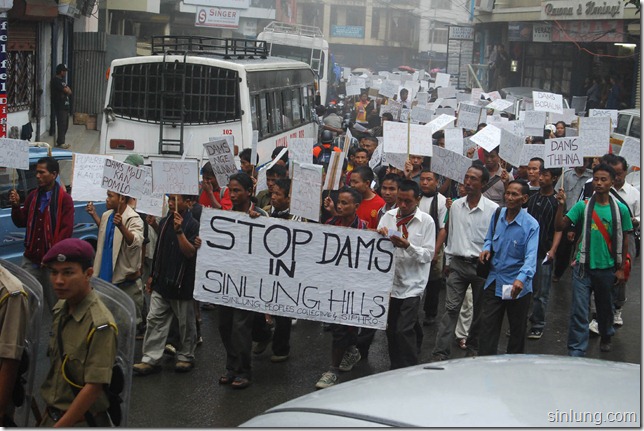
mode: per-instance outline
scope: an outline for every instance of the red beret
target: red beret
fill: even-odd
[[[43,264],[47,264],[54,261],[61,262],[88,262],[92,265],[94,258],[94,248],[86,241],[75,238],[68,238],[56,243],[46,254],[43,258]]]

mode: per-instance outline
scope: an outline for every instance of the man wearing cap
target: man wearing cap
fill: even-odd
[[[48,351],[51,366],[41,389],[41,395],[47,406],[40,426],[46,427],[79,426],[83,427],[92,426],[108,427],[112,425],[107,412],[109,402],[103,386],[110,383],[117,350],[117,329],[112,315],[89,284],[93,273],[94,250],[88,242],[71,237],[54,245],[43,258],[43,264],[49,266],[52,285],[59,300],[54,309],[52,328]]]
[[[66,76],[68,69],[66,65],[62,63],[56,66],[55,75],[52,79],[51,86],[52,108],[56,118],[57,135],[56,136],[56,146],[66,149],[70,147],[65,141],[65,136],[68,128],[70,105],[69,98],[72,92],[66,82]]]
[[[56,299],[51,287],[47,269],[41,266],[42,257],[58,242],[72,236],[74,224],[74,204],[72,198],[56,180],[60,171],[59,162],[50,156],[38,160],[36,167],[36,180],[39,187],[28,195],[23,206],[20,205],[20,197],[17,191],[13,189],[9,194],[9,201],[12,207],[11,214],[12,221],[16,227],[26,228],[25,247],[22,267],[39,281],[43,287],[43,291],[49,311],[54,306]]]

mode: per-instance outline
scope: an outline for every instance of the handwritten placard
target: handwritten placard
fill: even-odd
[[[402,153],[383,153],[382,164],[385,166],[389,165],[397,169],[404,171],[405,164],[408,159],[406,154]]]
[[[533,91],[533,107],[535,111],[552,112],[556,113],[563,114],[563,103],[561,94],[557,94],[545,92]]]
[[[290,139],[288,147],[289,155],[289,163],[312,163],[313,159],[313,148],[315,144],[315,138],[297,138],[295,139]]]
[[[545,148],[545,144],[525,144],[522,150],[520,163],[519,166],[527,166],[532,158],[538,157],[544,160]]]
[[[453,87],[440,87],[437,89],[437,93],[438,97],[443,98],[455,98],[456,96],[456,89]]]
[[[391,121],[384,122],[383,130],[384,142],[384,151],[387,153],[408,153],[416,155],[432,156],[431,133],[428,134],[427,125],[423,126],[414,124],[409,125],[405,123],[399,123]],[[409,147],[408,144],[408,135],[409,137]]]
[[[589,112],[588,117],[607,117],[611,118],[612,124],[612,129],[616,128],[618,120],[618,110],[600,109],[590,109]]]
[[[472,163],[472,160],[462,154],[439,147],[434,148],[434,155],[431,160],[431,170],[436,173],[458,182],[462,183],[465,175]]]
[[[417,123],[428,123],[432,120],[433,111],[422,106],[416,106],[412,108],[411,121]]]
[[[139,212],[159,217],[163,217],[163,212],[165,200],[165,194],[161,192],[154,192],[152,185],[152,172],[151,167],[145,166],[139,167],[145,171],[144,193],[137,201],[136,209]]]
[[[492,109],[500,111],[503,111],[513,106],[513,102],[508,101],[503,99],[497,99],[487,105],[486,106],[487,109]]]
[[[482,129],[469,139],[487,151],[491,151],[495,148],[500,145],[501,139],[501,129],[492,125],[488,125]]]
[[[565,138],[547,139],[545,144],[544,163],[544,168],[571,167],[579,166],[583,165],[583,152],[578,137],[572,137],[570,138]]]
[[[267,171],[273,167],[288,150],[288,147],[283,147],[276,157],[257,171],[257,179],[255,187],[255,193],[257,194],[262,191],[268,189],[267,181],[266,179]]]
[[[470,99],[475,102],[477,102],[481,100],[481,96],[483,93],[483,92],[482,88],[474,87],[476,88],[472,88],[471,92],[471,96]]]
[[[352,84],[353,85],[347,85],[345,86],[346,90],[346,95],[349,96],[360,95],[361,89],[360,85],[356,85]]]
[[[258,146],[259,134],[258,130],[253,130],[252,133],[251,154],[250,163],[253,165],[257,164],[257,150]],[[230,141],[229,143],[229,147],[231,145]]]
[[[453,124],[456,119],[455,116],[445,114],[441,114],[430,122],[424,126],[430,128],[432,134],[438,131],[447,127],[453,127]]]
[[[445,136],[445,149],[455,152],[459,154],[463,154],[464,143],[463,140],[463,128],[449,128],[444,130]]]
[[[228,178],[233,174],[237,173],[237,169],[231,147],[226,139],[222,138],[211,142],[205,143],[203,145],[216,177],[218,184],[222,187],[228,184]]]
[[[429,99],[429,95],[426,91],[422,91],[418,93],[417,92],[416,98],[418,102],[418,106],[420,106],[425,107],[427,104]]]
[[[127,164],[111,159],[104,159],[103,173],[101,183],[101,188],[120,194],[136,198],[140,198],[144,193],[145,171],[132,165]]]
[[[508,163],[514,166],[519,166],[521,162],[521,156],[523,147],[525,144],[525,138],[514,134],[507,130],[502,129],[501,133],[501,142],[499,150],[499,156]]]
[[[465,103],[461,103],[459,107],[456,126],[468,130],[476,130],[480,123],[481,111],[482,111],[481,107]]]
[[[632,137],[626,137],[622,144],[621,149],[619,155],[625,158],[629,166],[634,166],[641,167],[640,150],[640,140]]]
[[[533,111],[525,111],[524,117],[525,133],[526,136],[543,136],[544,132],[545,124],[547,113],[545,112],[531,110]]]
[[[383,149],[384,145],[381,141],[385,140],[381,137],[378,138],[379,142],[378,145],[375,149],[369,161],[369,166],[371,169],[375,169],[378,165],[380,165],[382,161]]]
[[[450,87],[450,74],[437,72],[435,80],[435,86],[436,88],[441,87]]]
[[[393,120],[399,120],[400,116],[401,107],[400,104],[394,103],[393,104],[391,100],[387,105],[381,105],[380,110],[380,117],[382,117],[385,113],[389,113],[393,116]]]
[[[199,193],[199,168],[197,160],[152,160],[152,168],[153,190],[156,193],[195,195]]]
[[[352,229],[322,224],[307,223],[266,217],[251,219],[248,214],[204,208],[199,234],[204,243],[197,254],[194,294],[196,300],[274,315],[380,329],[386,328],[389,297],[393,284],[393,272],[394,249],[389,239],[373,231]],[[254,225],[253,234],[249,236],[248,223]],[[334,279],[330,283],[330,270]]]
[[[8,138],[0,138],[0,167],[12,168],[25,170],[29,170],[29,142],[25,140],[12,139]]]
[[[322,181],[322,166],[309,163],[301,163],[294,162],[292,166],[293,172],[293,179],[291,191],[290,210],[291,214],[302,217],[308,220],[319,221],[321,203]]]
[[[380,88],[378,93],[386,97],[391,98],[398,93],[399,83],[395,81],[388,79],[382,83]]]
[[[574,109],[570,108],[571,109],[565,108],[563,110],[563,114],[553,113],[548,113],[549,123],[555,124],[560,121],[562,121],[566,124],[571,124],[577,120],[578,118],[576,114]]]
[[[579,140],[583,149],[583,153],[584,157],[601,157],[609,151],[610,143],[610,117],[580,117]]]
[[[103,178],[103,171],[106,159],[112,159],[112,156],[75,153],[73,155],[73,170],[71,195],[73,200],[78,201],[103,201],[106,197],[106,190],[101,186]]]

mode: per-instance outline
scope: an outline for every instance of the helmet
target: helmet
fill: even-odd
[[[321,142],[324,143],[331,143],[333,140],[333,133],[329,130],[323,130],[321,136]]]

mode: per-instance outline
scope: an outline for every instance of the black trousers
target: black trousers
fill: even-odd
[[[418,315],[421,299],[420,297],[413,297],[403,299],[391,298],[389,306],[388,323],[386,331],[391,369],[396,369],[410,366],[417,365],[419,361],[417,328],[421,328],[418,322]]]
[[[55,110],[56,123],[57,127],[56,137],[57,135],[56,144],[58,146],[65,144],[65,136],[68,129],[69,121],[69,111],[63,109]]]
[[[525,353],[525,346],[527,319],[532,293],[529,293],[520,298],[513,300],[503,300],[495,295],[495,283],[493,283],[483,292],[483,307],[481,319],[481,329],[479,343],[478,355],[482,356],[489,355],[496,355],[504,316],[507,313],[510,329],[510,337],[508,341],[507,349],[506,353],[511,354]]]
[[[287,356],[290,352],[290,338],[292,322],[292,318],[281,316],[274,316],[273,318],[275,322],[275,329],[273,335],[272,350],[274,355],[279,356]]]

